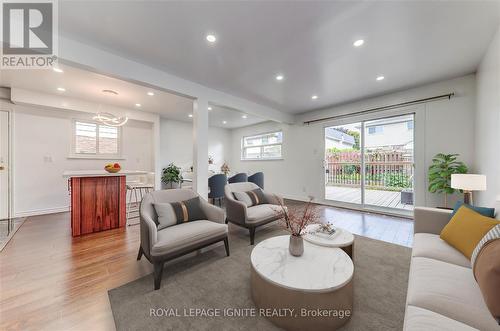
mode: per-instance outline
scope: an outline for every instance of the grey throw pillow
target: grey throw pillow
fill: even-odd
[[[176,215],[172,206],[170,203],[154,203],[154,207],[158,216],[158,224],[157,226],[158,230],[174,225],[178,222],[177,221]]]
[[[199,197],[196,197],[191,199],[179,202],[165,203],[153,203],[158,216],[158,230],[174,225],[197,220],[206,220],[207,217],[201,206],[201,201]]]
[[[240,201],[246,204],[247,207],[249,207],[262,204],[267,204],[268,202],[266,198],[262,189],[258,188],[253,190],[245,192],[233,192],[233,194],[236,200]]]
[[[199,197],[196,197],[191,199],[179,202],[171,203],[173,209],[176,216],[176,224],[181,224],[187,222],[199,220],[206,220],[207,216],[202,208],[201,203],[202,203]]]

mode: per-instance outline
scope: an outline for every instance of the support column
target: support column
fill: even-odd
[[[203,98],[198,98],[193,103],[193,165],[194,169],[193,184],[193,189],[203,198],[208,199],[208,100]]]
[[[155,175],[154,190],[161,190],[162,165],[160,158],[161,150],[160,146],[161,142],[160,133],[160,122],[161,120],[159,114],[153,122],[153,131],[154,153],[154,171]]]

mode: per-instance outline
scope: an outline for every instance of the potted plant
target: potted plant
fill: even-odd
[[[312,202],[314,198],[310,197],[310,199],[303,210],[297,209],[287,209],[280,198],[278,198],[281,209],[280,213],[281,215],[287,230],[290,234],[289,251],[292,256],[300,256],[304,253],[303,235],[305,235],[305,228],[311,224],[318,223],[319,218],[319,214],[316,207]]]
[[[177,188],[181,182],[182,181],[181,168],[176,166],[172,163],[171,163],[165,168],[163,168],[161,181],[164,183],[166,188]]]
[[[468,169],[465,163],[457,160],[458,154],[445,154],[439,153],[432,159],[432,163],[430,167],[428,176],[429,180],[429,185],[428,190],[432,193],[444,193],[444,208],[448,208],[448,200],[447,198],[448,194],[453,194],[456,190],[451,187],[451,174],[460,174],[467,173]]]

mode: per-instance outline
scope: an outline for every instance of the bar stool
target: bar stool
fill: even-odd
[[[152,182],[154,179],[154,174],[149,174],[146,176],[142,176],[137,180],[132,180],[126,183],[127,192],[126,193],[126,198],[128,202],[127,207],[127,212],[126,217],[128,226],[136,225],[140,222],[134,223],[130,223],[128,221],[139,217],[139,207],[141,202],[144,195],[154,190],[154,186]]]

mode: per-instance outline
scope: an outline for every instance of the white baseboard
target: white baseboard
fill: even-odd
[[[287,194],[284,194],[280,196],[284,198],[285,199],[295,200],[297,201],[308,202],[309,200],[309,198],[307,197],[291,195]]]
[[[55,213],[68,212],[69,210],[69,206],[63,206],[61,207],[50,208],[44,209],[32,210],[26,211],[14,212],[13,218],[14,217],[27,217],[41,215],[51,214]]]

